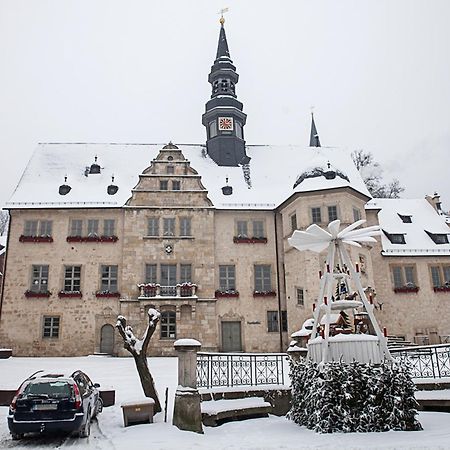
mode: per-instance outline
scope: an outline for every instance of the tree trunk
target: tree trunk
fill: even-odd
[[[154,381],[149,370],[146,355],[141,353],[137,354],[133,353],[133,355],[138,373],[140,378],[142,387],[144,391],[145,397],[151,398],[155,401],[154,410],[155,413],[161,412],[162,410],[158,396],[154,385]]]

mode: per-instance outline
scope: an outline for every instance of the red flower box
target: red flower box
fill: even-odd
[[[216,290],[215,293],[215,298],[235,298],[239,297],[239,292],[237,291],[226,291]]]
[[[82,293],[79,291],[61,291],[58,293],[58,297],[61,298],[82,298]]]
[[[433,288],[434,292],[450,292],[450,286],[438,286],[440,287],[435,287]]]
[[[25,297],[28,298],[46,298],[50,297],[51,293],[49,291],[41,292],[35,292],[28,290],[25,293]]]
[[[19,237],[19,241],[29,243],[27,242],[38,243],[49,243],[53,242],[53,238],[50,236],[32,236],[22,235]]]
[[[118,298],[120,297],[120,293],[118,292],[98,292],[95,294],[97,298]]]
[[[274,291],[254,291],[253,294],[254,297],[274,297],[276,296],[276,292]]]
[[[233,242],[238,244],[241,243],[255,244],[258,243],[267,243],[267,238],[265,237],[254,237],[250,238],[246,237],[234,237],[233,240]]]
[[[66,241],[69,242],[78,242],[82,243],[85,242],[98,242],[113,243],[118,241],[118,237],[116,236],[67,236]]]
[[[397,293],[416,293],[419,291],[419,287],[415,286],[416,287],[402,287],[394,288],[394,292]]]

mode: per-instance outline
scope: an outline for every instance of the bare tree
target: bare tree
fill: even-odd
[[[151,398],[155,401],[154,411],[157,413],[161,411],[161,407],[156,389],[155,388],[153,378],[149,370],[146,353],[151,337],[155,330],[160,317],[160,313],[151,307],[148,311],[148,323],[142,339],[138,339],[134,334],[131,326],[127,324],[126,317],[118,315],[116,326],[124,342],[124,348],[130,352],[134,358],[137,369],[145,396]]]
[[[394,179],[390,183],[384,184],[382,174],[383,170],[380,166],[379,163],[374,160],[372,153],[361,150],[357,150],[351,153],[353,161],[361,175],[369,191],[374,198],[399,198],[404,189],[400,184],[398,179]]]
[[[0,210],[0,236],[5,235],[8,229],[9,219],[9,213],[6,211]]]

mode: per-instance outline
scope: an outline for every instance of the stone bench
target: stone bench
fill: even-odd
[[[218,426],[225,422],[249,419],[254,418],[267,417],[273,408],[269,402],[265,402],[263,398],[259,397],[252,397],[250,398],[246,398],[231,400],[215,400],[205,401],[201,402],[202,421],[205,426]]]
[[[123,412],[124,426],[127,427],[133,424],[149,423],[153,423],[154,407],[155,401],[151,398],[141,399],[141,400],[125,402],[121,404],[122,412]]]

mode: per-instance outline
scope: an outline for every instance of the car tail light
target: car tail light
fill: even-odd
[[[13,413],[16,409],[16,404],[18,399],[21,395],[24,389],[25,385],[25,383],[23,383],[17,390],[11,402],[10,407],[10,409]]]
[[[81,397],[79,389],[76,383],[74,383],[73,386],[73,388],[75,396],[75,409],[79,409],[81,406]]]

